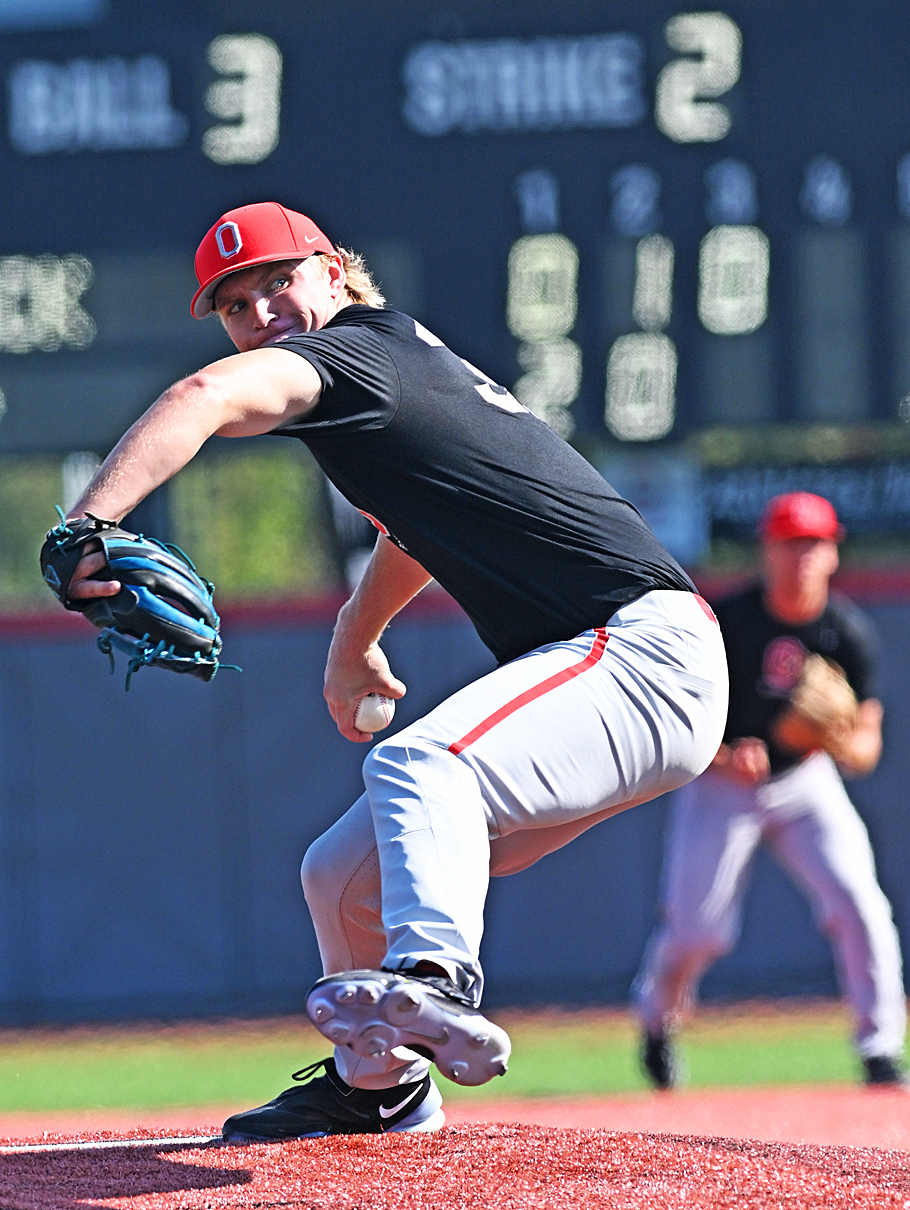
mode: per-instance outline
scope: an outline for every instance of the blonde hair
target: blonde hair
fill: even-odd
[[[386,304],[386,299],[374,281],[362,255],[351,250],[339,247],[337,251],[341,257],[346,277],[345,289],[352,302],[378,308],[382,308]],[[314,259],[318,258],[324,272],[327,267],[327,258],[325,253],[315,253]]]

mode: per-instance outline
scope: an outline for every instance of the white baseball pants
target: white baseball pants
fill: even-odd
[[[721,742],[727,707],[727,667],[720,631],[707,605],[691,593],[654,590],[614,614],[605,627],[536,650],[497,669],[453,695],[422,719],[372,748],[364,763],[365,795],[307,851],[302,870],[304,892],[314,922],[325,974],[360,968],[408,969],[422,959],[441,965],[477,1004],[484,980],[478,958],[488,877],[522,870],[608,816],[682,785],[707,767]],[[340,1046],[335,1056],[341,1078],[359,1087],[385,1087],[422,1078],[428,1062],[409,1051],[367,1060]]]
[[[668,836],[662,923],[651,936],[632,996],[644,1026],[652,1033],[674,1028],[692,1003],[698,981],[710,964],[732,949],[738,939],[742,899],[755,849],[763,842],[808,898],[819,926],[832,942],[841,991],[855,1013],[855,1044],[861,1056],[899,1055],[903,1048],[906,1014],[899,943],[889,903],[879,886],[867,831],[849,798],[832,759],[821,752],[759,787],[742,786],[712,769],[674,795]]]

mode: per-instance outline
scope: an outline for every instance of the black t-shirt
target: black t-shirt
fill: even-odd
[[[759,737],[767,743],[772,773],[779,773],[799,763],[799,758],[775,746],[768,733],[773,720],[786,706],[788,694],[798,680],[807,654],[815,652],[839,664],[860,701],[877,696],[878,646],[870,621],[853,603],[833,592],[823,613],[811,623],[795,626],[778,621],[764,607],[761,587],[757,585],[716,605],[716,612],[726,646],[730,676],[730,702],[724,742],[729,743],[747,736]]]
[[[324,388],[314,411],[274,432],[302,439],[342,494],[430,573],[465,609],[483,640],[501,662],[605,623],[617,608],[656,588],[695,591],[691,581],[657,540],[634,507],[619,496],[582,456],[501,388],[454,354],[411,317],[392,311],[351,304],[319,330],[283,341],[281,346],[302,355],[316,368]]]

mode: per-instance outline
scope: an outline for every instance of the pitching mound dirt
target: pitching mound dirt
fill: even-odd
[[[900,1207],[910,1204],[910,1154],[897,1151],[779,1144],[673,1135],[643,1135],[596,1130],[568,1130],[526,1125],[456,1126],[428,1136],[357,1136],[266,1146],[125,1146],[105,1150],[57,1151],[0,1156],[0,1205],[9,1210],[73,1210],[104,1206],[133,1210],[366,1210],[509,1210],[591,1207],[613,1210],[666,1210],[692,1206],[748,1208],[790,1206],[831,1210]]]

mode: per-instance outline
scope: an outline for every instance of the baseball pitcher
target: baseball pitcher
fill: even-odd
[[[335,246],[309,218],[271,201],[227,211],[206,233],[196,255],[195,317],[215,314],[238,351],[169,388],[121,439],[66,520],[72,528],[87,516],[118,522],[148,493],[183,467],[210,436],[276,435],[305,442],[336,488],[375,524],[379,535],[365,575],[339,615],[328,655],[324,697],[341,734],[355,743],[373,738],[354,723],[366,695],[398,699],[406,692],[379,645],[389,620],[434,577],[462,606],[500,666],[368,752],[362,797],[307,852],[301,873],[326,973],[307,996],[308,1015],[334,1047],[334,1055],[299,1073],[297,1083],[264,1106],[232,1116],[223,1128],[228,1141],[271,1140],[345,1133],[435,1130],[445,1121],[431,1063],[451,1080],[474,1086],[506,1071],[510,1044],[506,1033],[478,1012],[484,979],[478,959],[488,878],[524,868],[602,819],[685,783],[708,766],[721,741],[727,704],[727,670],[717,619],[635,510],[543,422],[414,319],[386,308],[361,259]],[[70,604],[117,594],[121,584],[89,541],[61,599]]]

